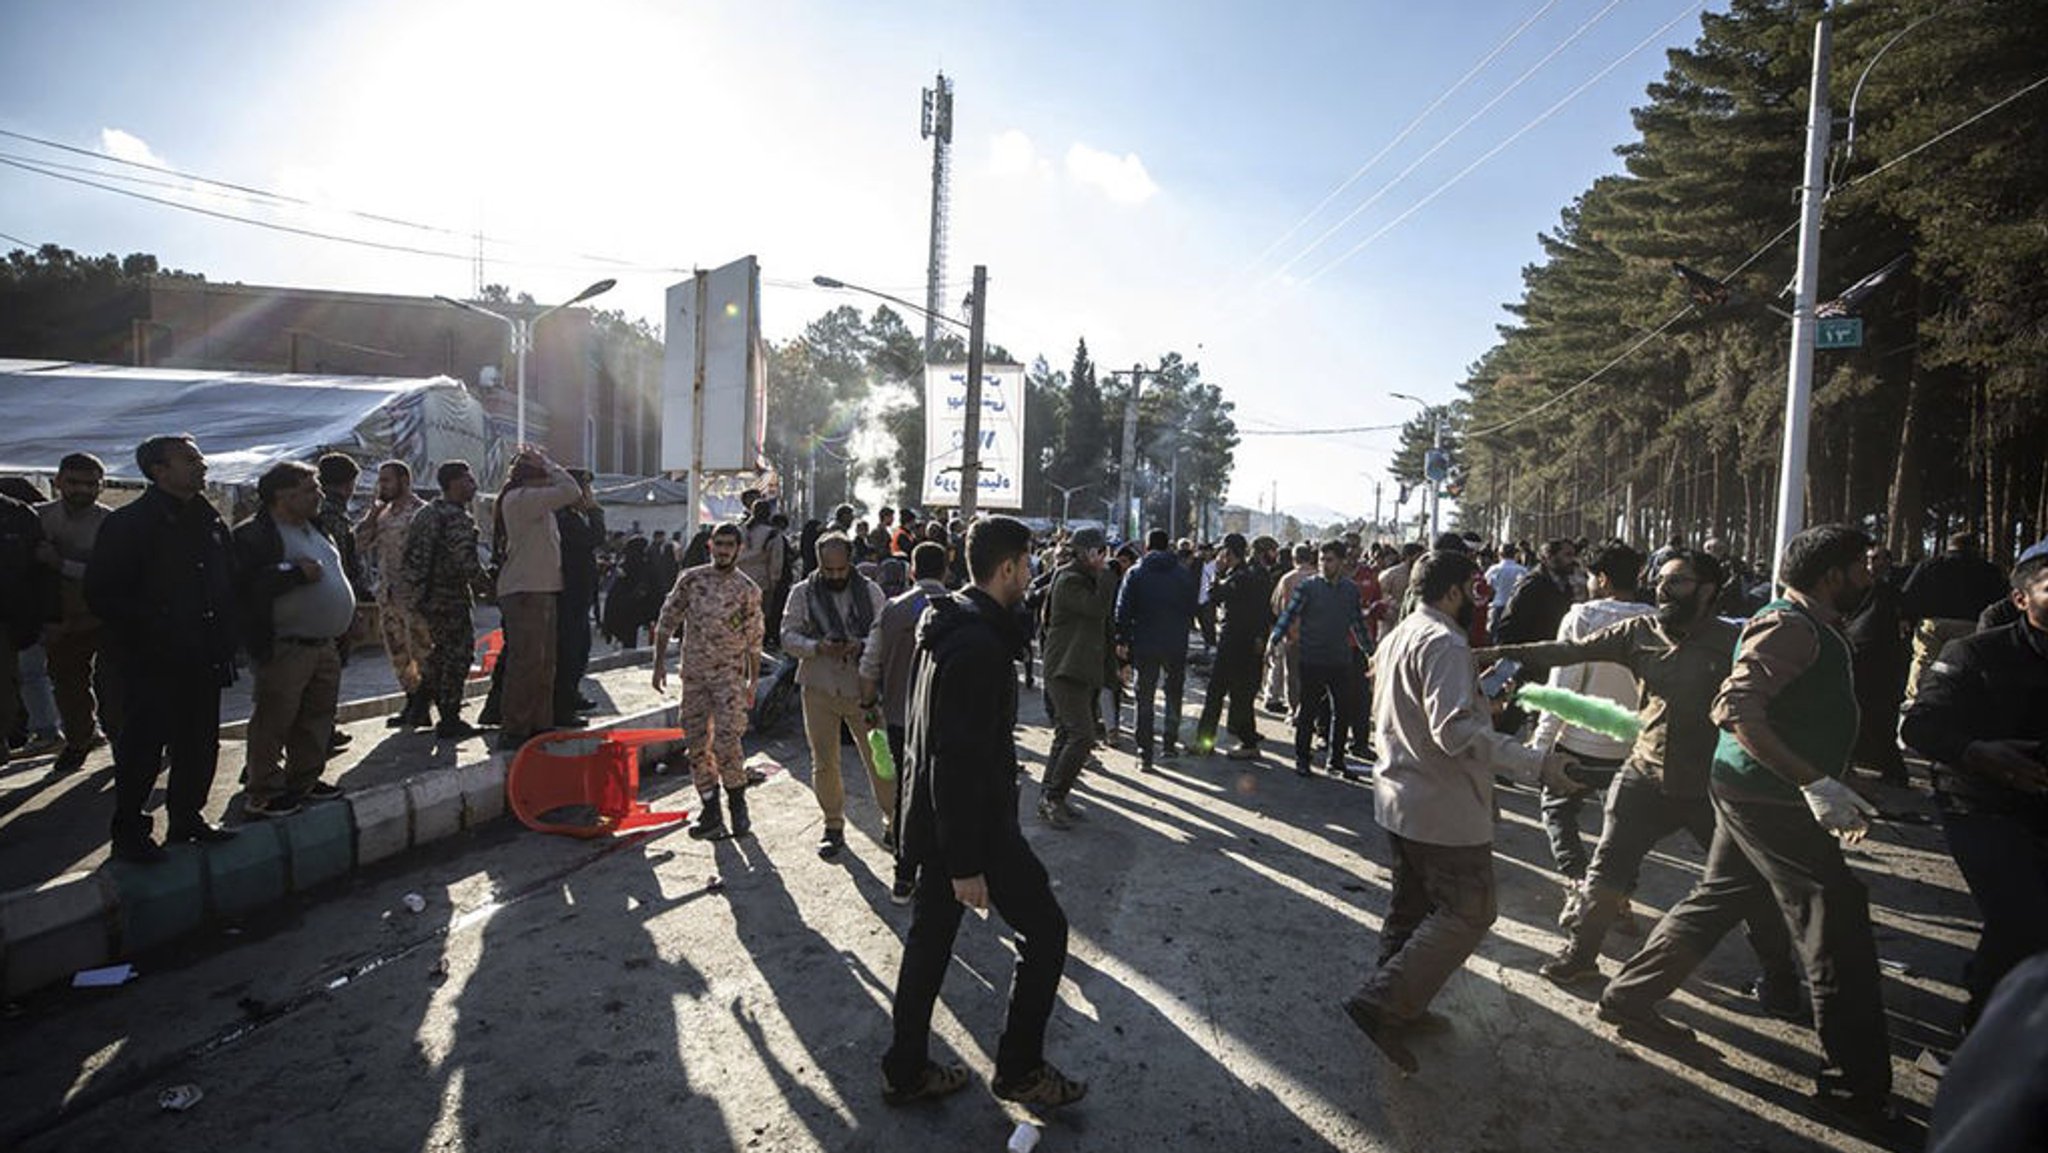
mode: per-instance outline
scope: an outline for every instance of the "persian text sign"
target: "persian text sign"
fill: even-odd
[[[1022,509],[1022,468],[1024,456],[1025,377],[1022,365],[984,366],[982,386],[978,468],[978,507],[986,509]],[[928,365],[925,392],[926,436],[925,472],[922,501],[927,506],[958,507],[960,503],[967,378],[965,365]]]

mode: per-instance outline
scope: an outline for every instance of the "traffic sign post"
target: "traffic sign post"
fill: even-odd
[[[1860,348],[1863,343],[1863,320],[1859,317],[1826,317],[1818,319],[1815,344],[1816,350],[1847,350]]]

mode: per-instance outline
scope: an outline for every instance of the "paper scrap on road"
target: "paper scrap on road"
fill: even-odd
[[[72,984],[73,988],[114,987],[122,985],[131,980],[137,975],[132,964],[125,963],[116,965],[79,971],[73,976]]]

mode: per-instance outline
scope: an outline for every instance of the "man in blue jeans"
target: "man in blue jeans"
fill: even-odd
[[[1114,619],[1118,658],[1135,664],[1137,708],[1136,736],[1143,771],[1151,772],[1155,761],[1155,700],[1163,673],[1165,696],[1164,735],[1159,754],[1168,759],[1178,754],[1179,730],[1186,671],[1188,640],[1196,609],[1197,577],[1172,550],[1169,534],[1156,528],[1147,536],[1147,551],[1123,581],[1117,596]]]

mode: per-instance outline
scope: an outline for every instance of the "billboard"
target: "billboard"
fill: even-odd
[[[668,287],[664,314],[665,336],[662,389],[661,469],[673,472],[691,471],[697,450],[696,414],[702,413],[702,468],[706,471],[756,470],[762,438],[766,364],[759,334],[759,273],[756,258],[749,256]],[[700,407],[694,394],[701,360],[704,387]]]
[[[978,488],[978,507],[985,509],[1021,509],[1024,453],[1025,373],[1021,365],[985,365],[982,383]],[[925,384],[926,456],[922,501],[927,507],[960,505],[960,469],[963,453],[967,374],[965,365],[928,365]]]

